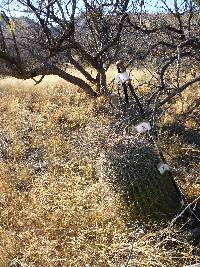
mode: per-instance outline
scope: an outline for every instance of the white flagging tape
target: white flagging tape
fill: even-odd
[[[158,169],[161,174],[164,174],[165,172],[170,170],[169,165],[165,163],[161,162],[157,165],[157,167]]]
[[[129,73],[128,75],[127,71],[126,71],[122,73],[119,73],[119,78],[120,78],[122,82],[126,82],[126,81],[130,80]]]
[[[120,73],[114,77],[115,82],[118,86],[119,85],[125,82],[130,80],[130,79],[129,75],[127,71],[126,71],[122,73]]]
[[[143,133],[147,131],[151,130],[151,126],[149,122],[144,122],[140,123],[136,126],[135,127],[138,133]]]

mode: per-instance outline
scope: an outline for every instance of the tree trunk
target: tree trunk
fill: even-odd
[[[8,63],[13,65],[13,69],[11,75],[14,77],[21,79],[27,79],[34,78],[34,77],[42,75],[43,76],[48,75],[52,75],[50,74],[56,75],[62,78],[68,82],[75,85],[79,87],[87,94],[91,97],[97,97],[98,93],[93,90],[90,84],[89,84],[82,79],[78,77],[71,75],[55,65],[47,63],[45,63],[40,67],[29,70],[24,70],[19,68],[18,63],[14,58],[12,58],[5,56],[4,60]],[[0,52],[0,56],[1,58],[1,54]]]
[[[81,88],[86,93],[90,96],[92,97],[96,97],[98,96],[97,92],[94,91],[90,85],[83,80],[75,76],[71,75],[60,69],[54,67],[53,70],[54,70],[52,74],[58,75],[58,76],[75,85]]]
[[[102,71],[101,69],[100,76],[100,80],[101,94],[107,94],[108,92],[107,88],[106,75],[104,68]]]
[[[101,69],[97,69],[97,78],[96,76],[98,90],[100,95],[108,94],[107,84],[106,73],[105,69],[103,68]]]

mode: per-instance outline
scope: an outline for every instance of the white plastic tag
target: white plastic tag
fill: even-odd
[[[143,133],[150,130],[151,128],[151,126],[149,122],[143,122],[139,124],[135,127],[138,133]]]
[[[119,74],[119,78],[120,78],[122,82],[126,82],[126,81],[130,80],[129,73],[128,75],[127,71],[124,72]]]
[[[119,74],[115,76],[115,80],[116,84],[119,84],[117,85],[121,84],[121,80],[119,76]]]
[[[180,202],[182,206],[182,208],[185,204],[184,200],[182,199]]]
[[[164,174],[165,172],[170,170],[169,165],[162,162],[157,165],[158,169],[161,174]]]

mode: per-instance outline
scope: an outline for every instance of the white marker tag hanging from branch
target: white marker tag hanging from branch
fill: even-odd
[[[119,74],[115,76],[115,82],[118,86],[119,85],[121,84],[121,80],[119,76]]]
[[[119,74],[119,76],[122,82],[126,82],[126,81],[130,80],[129,73],[128,75],[127,71],[124,72]]]
[[[158,164],[157,167],[160,173],[163,174],[167,171],[171,170],[170,169],[168,164],[162,162]]]
[[[151,126],[149,122],[143,122],[141,123],[136,126],[135,127],[138,133],[143,133],[147,131],[151,130]]]

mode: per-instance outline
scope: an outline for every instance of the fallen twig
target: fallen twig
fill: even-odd
[[[170,226],[172,226],[179,218],[183,216],[183,215],[192,205],[196,203],[200,200],[200,196],[198,197],[186,206],[184,210],[179,214],[171,221]]]

